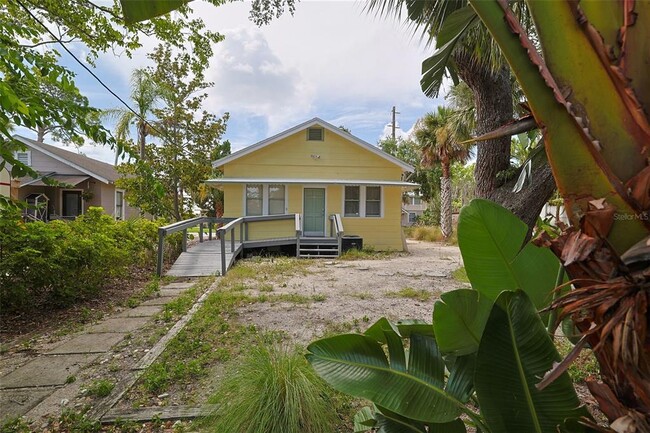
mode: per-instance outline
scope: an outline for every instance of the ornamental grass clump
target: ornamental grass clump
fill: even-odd
[[[279,345],[259,345],[254,347],[241,359],[233,363],[227,371],[220,387],[210,401],[220,407],[203,421],[207,431],[216,432],[251,433],[328,433],[334,431],[333,425],[337,418],[335,406],[331,401],[329,389],[311,368],[300,351],[288,349]]]

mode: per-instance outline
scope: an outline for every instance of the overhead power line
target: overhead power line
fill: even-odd
[[[164,137],[165,135],[155,127],[137,112],[125,101],[96,75],[86,64],[76,57],[66,45],[36,16],[32,12],[21,0],[15,0],[30,16],[35,21],[44,28],[79,65],[84,69],[103,87],[122,104],[140,120],[149,126],[155,132]]]

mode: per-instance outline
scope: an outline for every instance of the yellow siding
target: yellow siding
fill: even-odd
[[[325,129],[325,141],[306,141],[306,131],[303,130],[284,139],[241,157],[227,164],[223,168],[225,177],[250,177],[332,179],[367,179],[400,180],[402,169],[393,163]]]
[[[226,185],[223,187],[224,195],[224,217],[231,218],[237,218],[244,215],[243,202],[243,185]]]
[[[251,240],[268,239],[288,237],[296,237],[295,226],[295,222],[292,218],[291,220],[269,221],[262,221],[248,224],[248,239]]]
[[[364,246],[371,246],[378,250],[388,250],[399,251],[403,250],[401,220],[401,189],[397,187],[383,187],[384,206],[384,213],[382,218],[365,218],[343,217],[342,221],[346,235],[357,235],[362,237]]]

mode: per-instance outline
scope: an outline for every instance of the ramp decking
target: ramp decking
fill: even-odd
[[[221,247],[221,242],[218,240],[209,240],[194,245],[180,255],[172,267],[167,271],[166,275],[181,277],[190,277],[220,275],[222,266]],[[235,261],[236,256],[241,250],[241,243],[235,243],[235,254],[231,249],[231,244],[229,240],[226,244],[226,266],[228,270]]]

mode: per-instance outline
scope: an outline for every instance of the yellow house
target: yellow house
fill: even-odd
[[[379,250],[405,250],[405,245],[401,225],[402,192],[404,188],[412,189],[418,186],[403,180],[405,173],[413,171],[413,167],[370,144],[318,118],[314,118],[214,162],[213,166],[223,171],[223,178],[209,180],[208,184],[224,190],[224,218],[238,218],[244,216],[267,216],[298,213],[303,246],[311,239],[325,239],[335,237],[338,222],[345,234],[361,237],[363,244]],[[263,239],[295,236],[294,226],[285,219],[250,226],[247,239]]]

